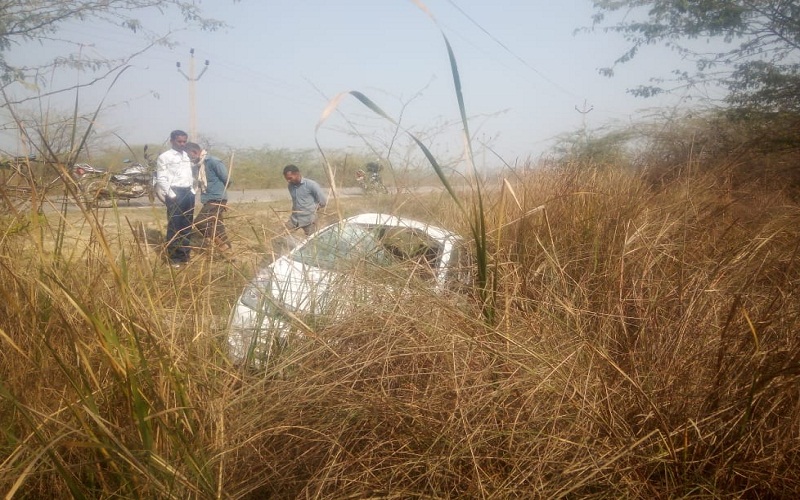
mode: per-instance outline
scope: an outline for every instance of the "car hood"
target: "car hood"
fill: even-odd
[[[323,270],[317,267],[309,266],[285,256],[278,259],[265,269],[264,274],[269,278],[269,294],[273,304],[290,312],[312,312],[321,308],[323,304],[321,302],[326,296],[332,282],[342,275],[331,271]]]

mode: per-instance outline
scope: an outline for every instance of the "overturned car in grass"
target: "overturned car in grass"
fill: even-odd
[[[293,338],[301,338],[333,321],[340,321],[358,308],[371,307],[376,301],[387,300],[419,291],[439,293],[463,287],[470,282],[471,270],[469,256],[462,238],[447,230],[417,221],[384,214],[368,213],[344,219],[319,230],[286,254],[261,269],[245,288],[232,310],[228,325],[227,340],[230,357],[235,364],[260,366],[268,360],[274,346],[284,346]]]

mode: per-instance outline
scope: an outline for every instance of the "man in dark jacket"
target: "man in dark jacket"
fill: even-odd
[[[215,248],[224,254],[229,254],[232,247],[227,234],[223,220],[224,214],[227,208],[227,193],[226,189],[230,182],[228,170],[220,160],[208,154],[202,147],[195,143],[187,143],[185,149],[193,164],[197,169],[197,183],[201,193],[200,199],[202,207],[197,217],[196,226],[204,236],[204,248]]]

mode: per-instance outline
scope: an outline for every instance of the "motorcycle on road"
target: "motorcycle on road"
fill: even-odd
[[[357,185],[362,189],[365,194],[377,193],[384,194],[388,193],[388,190],[383,183],[380,175],[378,169],[372,169],[368,168],[369,172],[368,173],[361,169],[357,170],[355,178]]]

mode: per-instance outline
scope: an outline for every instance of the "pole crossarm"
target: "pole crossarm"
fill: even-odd
[[[196,140],[196,100],[195,89],[196,83],[203,75],[207,70],[210,64],[210,62],[207,58],[203,68],[197,76],[195,76],[194,48],[190,48],[189,74],[187,74],[182,70],[180,61],[176,63],[177,70],[189,83],[189,95],[190,117],[190,136],[192,140]]]

